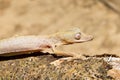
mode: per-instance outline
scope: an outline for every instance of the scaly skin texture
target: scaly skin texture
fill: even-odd
[[[53,54],[65,56],[71,56],[73,57],[78,56],[77,54],[73,53],[64,52],[56,50],[55,47],[56,47],[60,45],[66,45],[76,43],[86,42],[92,40],[93,38],[93,36],[88,36],[81,32],[79,28],[74,28],[72,29],[71,29],[61,32],[56,33],[52,35],[42,36],[24,36],[14,37],[7,39],[1,40],[0,43],[0,56],[10,56],[23,54],[27,53],[26,54],[30,52],[40,51],[43,52],[47,49],[51,49],[53,52]]]

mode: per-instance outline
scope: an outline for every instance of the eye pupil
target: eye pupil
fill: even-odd
[[[79,40],[81,37],[81,35],[80,34],[76,34],[75,37],[75,39]]]

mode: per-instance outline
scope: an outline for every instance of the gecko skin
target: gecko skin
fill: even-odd
[[[1,40],[0,43],[0,56],[10,56],[24,54],[26,53],[27,55],[29,52],[33,52],[38,51],[43,52],[47,49],[49,49],[53,51],[52,54],[54,54],[64,56],[71,56],[73,57],[78,55],[74,53],[62,52],[63,51],[58,51],[54,48],[60,45],[66,45],[76,43],[86,42],[92,40],[93,38],[93,36],[87,35],[85,35],[85,34],[81,32],[79,28],[72,28],[74,29],[70,29],[62,32],[58,32],[52,35],[44,36],[24,36],[14,37],[6,39]]]

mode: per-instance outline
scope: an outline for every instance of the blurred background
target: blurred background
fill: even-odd
[[[118,0],[19,0],[21,1],[15,0],[0,0],[0,39],[2,39],[18,35],[44,35],[51,34],[64,29],[68,29],[74,27],[79,27],[83,33],[94,35],[95,39],[93,41],[84,43],[65,46],[59,48],[66,51],[76,52],[77,53],[92,54],[90,55],[95,54],[112,53],[110,54],[119,53],[120,51],[120,9],[120,1]]]

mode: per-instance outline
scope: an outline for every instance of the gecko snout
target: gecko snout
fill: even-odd
[[[90,41],[94,39],[95,38],[91,35],[89,35],[85,37],[84,40],[86,41]]]
[[[77,42],[85,42],[93,40],[95,38],[91,35],[85,35],[83,36],[82,36],[80,40],[76,41]]]
[[[94,36],[90,35],[86,38],[89,38],[87,40],[89,41],[94,39]]]

